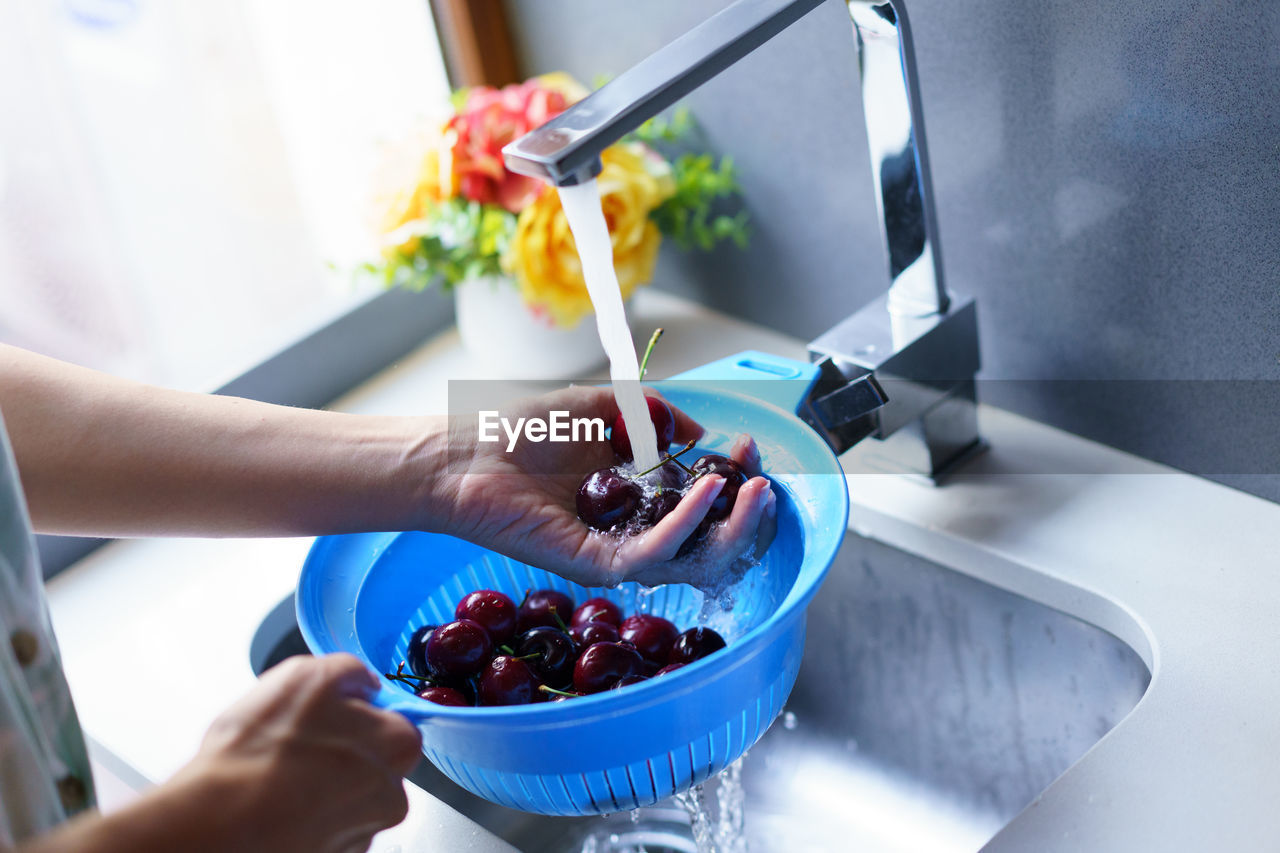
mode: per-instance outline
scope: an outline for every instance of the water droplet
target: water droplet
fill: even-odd
[[[793,730],[797,727],[798,721],[795,714],[790,711],[785,711],[782,718],[783,725],[786,730]]]

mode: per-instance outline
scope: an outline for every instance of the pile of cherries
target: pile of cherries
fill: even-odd
[[[647,397],[649,415],[655,429],[661,461],[656,469],[634,473],[628,465],[634,458],[625,423],[619,414],[612,428],[610,442],[620,464],[591,472],[582,481],[576,495],[577,517],[595,530],[607,532],[634,534],[654,526],[669,514],[699,478],[713,473],[723,477],[724,485],[697,529],[684,545],[685,552],[705,538],[713,523],[730,516],[740,488],[749,478],[737,462],[723,455],[707,453],[688,467],[677,457],[692,447],[692,442],[674,456],[667,453],[675,435],[675,418],[669,406],[662,399]],[[652,475],[647,487],[642,481]]]
[[[439,626],[422,625],[411,635],[405,659],[388,678],[405,684],[420,697],[442,705],[467,706],[510,705],[562,700],[618,688],[663,675],[725,647],[724,638],[709,628],[695,627],[681,633],[671,621],[653,614],[624,615],[617,604],[605,598],[591,598],[576,606],[566,594],[549,588],[528,592],[519,607],[504,593],[487,589],[470,592],[456,605],[455,620]]]

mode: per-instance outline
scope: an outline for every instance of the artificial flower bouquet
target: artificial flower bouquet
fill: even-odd
[[[409,167],[381,198],[381,260],[366,267],[392,286],[421,289],[438,282],[447,288],[481,277],[509,276],[532,314],[557,327],[573,327],[592,310],[575,244],[555,189],[538,180],[507,171],[502,160],[501,147],[551,119],[588,92],[565,74],[551,74],[501,88],[477,87],[455,93],[450,118],[401,146],[401,159]],[[687,110],[678,109],[668,118],[654,120],[603,152],[598,184],[612,241],[614,261],[624,299],[651,279],[663,235],[672,237],[681,247],[709,249],[724,239],[746,245],[746,214],[723,209],[739,193],[731,159],[686,150],[694,127]]]

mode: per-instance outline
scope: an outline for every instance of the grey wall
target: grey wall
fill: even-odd
[[[1280,5],[1264,0],[1079,0],[1072,2],[913,0],[908,4],[916,42],[945,268],[952,289],[978,296],[985,399],[1088,436],[1280,501],[1280,238]],[[887,287],[886,261],[876,221],[850,25],[842,4],[833,0],[688,99],[711,147],[736,157],[755,230],[751,249],[692,256],[664,250],[658,285],[801,337],[814,337]],[[726,4],[726,0],[508,0],[525,73],[564,68],[584,80],[619,72]]]

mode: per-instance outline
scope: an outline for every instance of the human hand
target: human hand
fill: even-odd
[[[611,587],[629,579],[652,585],[686,579],[690,566],[677,552],[703,518],[722,485],[721,477],[711,475],[697,481],[675,509],[653,528],[635,536],[619,537],[597,533],[578,519],[574,498],[585,474],[617,462],[607,441],[543,442],[519,441],[509,453],[504,442],[479,443],[473,422],[451,431],[448,474],[437,481],[448,493],[442,501],[451,507],[444,530],[585,585]],[[754,547],[759,555],[774,537],[774,504],[768,479],[760,476],[760,459],[754,443],[748,436],[740,436],[730,453],[751,478],[740,489],[733,511],[698,556],[700,567],[728,565]],[[609,387],[573,387],[516,403],[503,412],[504,417],[548,417],[550,411],[569,411],[572,417],[600,418],[611,425],[619,412]],[[674,406],[677,444],[701,437],[703,429]]]
[[[377,688],[377,679],[354,656],[335,654],[322,657],[293,657],[266,672],[255,689],[217,718],[209,730],[196,757],[174,777],[170,785],[178,790],[195,788],[208,800],[202,806],[217,811],[219,831],[229,833],[213,849],[310,853],[346,853],[366,850],[375,833],[401,822],[408,808],[401,778],[418,762],[421,741],[419,731],[401,715],[374,707],[365,699]]]

